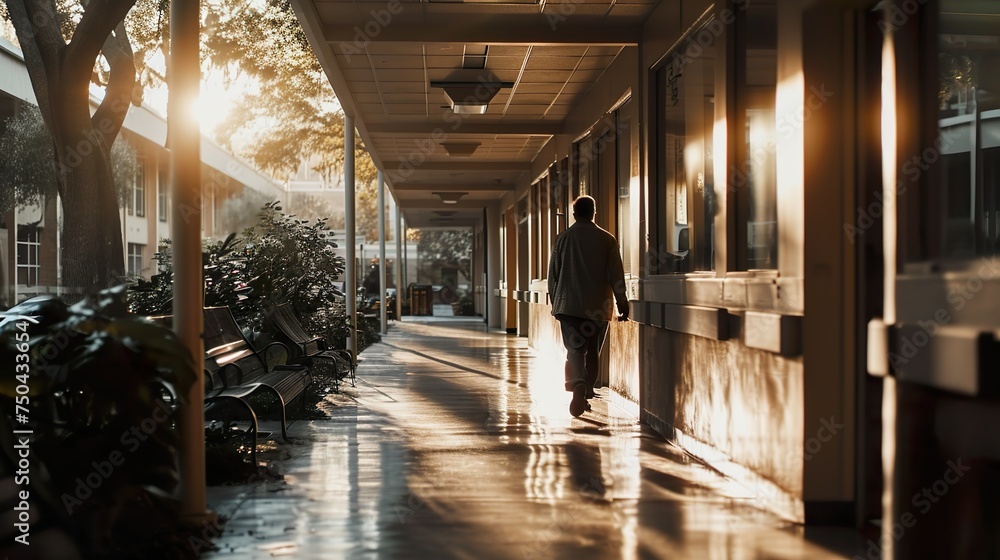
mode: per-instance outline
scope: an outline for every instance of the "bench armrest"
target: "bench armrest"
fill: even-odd
[[[215,373],[221,383],[221,387],[226,388],[242,385],[243,381],[244,373],[241,367],[235,363],[229,363],[219,368]]]
[[[286,364],[291,354],[287,346],[280,342],[275,341],[270,343],[256,353],[263,360],[267,371],[271,371],[277,366]]]

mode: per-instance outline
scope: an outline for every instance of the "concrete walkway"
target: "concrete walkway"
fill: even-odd
[[[592,411],[575,420],[568,413],[569,394],[563,391],[558,348],[539,354],[528,348],[525,339],[486,331],[480,322],[436,319],[395,323],[382,343],[364,351],[356,388],[330,399],[331,420],[293,423],[291,434],[296,441],[274,468],[285,472],[285,481],[210,489],[210,507],[231,519],[214,543],[221,549],[205,558],[412,559],[629,559],[652,558],[724,560],[849,558],[864,551],[859,535],[850,529],[804,529],[786,524],[755,508],[754,494],[688,458],[657,435],[637,424],[632,407],[609,401],[606,388]]]

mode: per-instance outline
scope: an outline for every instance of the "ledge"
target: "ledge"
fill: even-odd
[[[721,278],[700,273],[686,275],[654,276],[639,281],[639,296],[644,301],[668,304],[753,310],[788,315],[801,315],[804,309],[803,282],[802,278],[784,278],[758,275],[750,276],[745,273],[732,273],[729,277]]]
[[[729,339],[729,314],[725,309],[715,308],[634,301],[631,302],[632,315],[635,321],[645,325],[721,341]]]
[[[643,325],[721,341],[737,338],[747,347],[772,352],[788,357],[800,356],[802,351],[801,331],[802,315],[793,311],[802,294],[802,280],[797,278],[780,279],[773,274],[764,275],[741,272],[726,278],[718,278],[699,273],[682,276],[661,276],[643,280],[630,278],[630,293],[636,288],[647,297],[644,301],[633,297],[630,302],[632,320]],[[533,280],[528,291],[513,291],[513,299],[524,302],[549,305],[547,280]]]
[[[976,328],[940,325],[930,320],[919,324],[898,324],[889,330],[889,352],[887,356],[890,368],[897,379],[963,395],[974,396],[1000,396],[1000,374],[997,369],[1000,359],[1000,346],[994,333]]]
[[[785,356],[795,356],[801,354],[801,343],[802,317],[798,316],[752,311],[746,311],[743,315],[743,341],[746,346],[781,354]]]

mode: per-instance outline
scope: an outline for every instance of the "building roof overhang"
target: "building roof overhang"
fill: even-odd
[[[643,23],[658,0],[444,1],[358,1],[292,0],[293,7],[346,115],[352,119],[411,227],[439,225],[434,209],[458,210],[455,221],[480,220],[483,208],[492,206],[520,184],[529,181],[533,162],[552,137],[563,133],[569,115],[625,48],[637,46]],[[455,203],[445,203],[437,192],[468,192]],[[478,106],[456,108],[456,97]]]

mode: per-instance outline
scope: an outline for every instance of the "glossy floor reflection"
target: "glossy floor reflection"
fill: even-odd
[[[205,557],[353,559],[636,559],[655,558],[720,560],[849,558],[864,551],[859,536],[849,529],[804,529],[783,523],[754,507],[755,497],[749,490],[693,462],[653,432],[639,426],[629,405],[619,406],[604,388],[592,411],[575,420],[568,415],[569,394],[562,390],[562,368],[528,348],[526,339],[486,332],[481,323],[438,321],[396,323],[382,343],[365,351],[352,400],[340,398],[330,420],[294,423],[292,457],[283,463],[287,482],[210,489],[210,507],[232,519],[215,543],[221,550]]]

